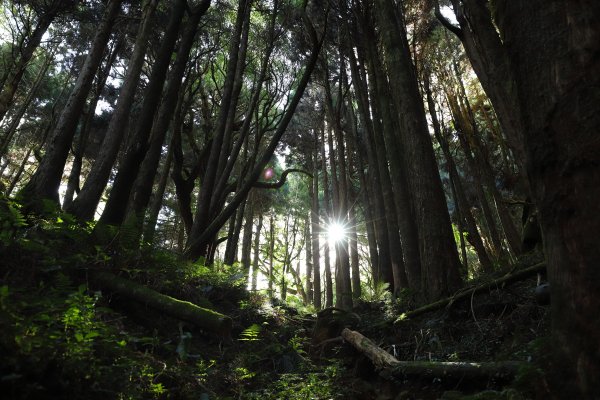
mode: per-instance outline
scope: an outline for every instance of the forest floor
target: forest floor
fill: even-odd
[[[394,324],[404,307],[385,296],[375,302],[357,301],[353,313],[337,312],[315,314],[280,301],[269,300],[264,294],[250,293],[244,287],[245,275],[238,270],[222,266],[220,273],[194,264],[183,264],[167,254],[159,252],[127,259],[127,267],[120,266],[121,275],[171,296],[229,315],[233,321],[232,337],[222,337],[168,317],[148,307],[90,286],[80,265],[110,267],[114,256],[92,245],[83,256],[81,245],[70,251],[78,234],[56,232],[3,243],[0,274],[0,397],[14,399],[144,399],[149,398],[202,399],[518,399],[539,398],[545,384],[537,363],[549,333],[549,307],[536,304],[534,297],[535,279],[527,279],[502,288],[490,289],[436,311]],[[523,361],[525,366],[514,379],[459,377],[429,377],[425,375],[391,375],[375,369],[370,360],[339,337],[343,327],[360,332],[401,361]]]

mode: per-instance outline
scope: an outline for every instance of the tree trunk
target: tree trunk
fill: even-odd
[[[154,193],[149,207],[147,219],[144,223],[143,238],[145,243],[152,245],[154,241],[154,237],[156,230],[159,214],[163,204],[163,199],[169,178],[169,173],[171,169],[173,158],[173,143],[171,140],[167,153],[158,183],[156,191]],[[181,129],[179,124],[175,123],[174,129]]]
[[[176,59],[171,69],[162,102],[151,131],[147,151],[142,161],[134,183],[129,196],[127,218],[133,220],[138,229],[140,235],[146,210],[152,193],[153,184],[160,161],[163,145],[170,124],[174,115],[180,114],[183,106],[185,87],[182,83],[200,20],[211,2],[205,1],[201,9],[194,9],[186,24],[181,40],[179,41]],[[180,124],[179,120],[174,122]]]
[[[76,129],[87,97],[91,88],[96,71],[101,62],[103,54],[111,34],[114,22],[121,9],[122,0],[109,0],[97,32],[76,83],[62,112],[59,120],[54,130],[46,152],[37,171],[21,192],[30,209],[39,212],[43,211],[42,200],[47,199],[51,200],[58,204],[58,191],[62,178],[64,168]]]
[[[246,276],[246,284],[249,280],[249,273],[251,265],[252,234],[253,234],[254,206],[253,201],[251,199],[246,209],[245,222],[243,231],[242,240],[241,265]]]
[[[24,115],[32,101],[37,94],[38,89],[45,80],[48,69],[54,60],[53,57],[54,53],[53,52],[47,56],[39,70],[36,76],[33,84],[29,90],[27,95],[17,111],[15,113],[0,143],[0,157],[4,156],[8,150],[11,142]]]
[[[149,139],[155,119],[155,115],[161,99],[166,76],[181,26],[181,21],[187,4],[186,0],[175,0],[171,12],[169,23],[153,66],[149,82],[144,93],[142,108],[133,134],[130,138],[123,160],[120,165],[100,220],[101,223],[111,225],[120,225],[125,215],[132,184],[136,178],[149,146]]]
[[[452,0],[457,19],[461,27],[460,31],[455,31],[463,44],[472,66],[484,89],[494,107],[501,127],[513,152],[523,179],[525,179],[524,166],[523,162],[525,155],[522,142],[523,130],[521,118],[521,111],[516,94],[516,83],[508,61],[508,55],[491,17],[488,1],[470,0]]]
[[[29,39],[22,49],[19,57],[13,65],[8,66],[6,79],[2,82],[0,96],[0,122],[3,120],[7,112],[13,104],[13,100],[26,69],[35,51],[39,46],[44,35],[51,24],[57,15],[58,8],[54,7],[51,12],[41,15],[36,26]]]
[[[401,124],[400,135],[405,164],[404,165],[412,197],[413,209],[417,222],[419,236],[421,265],[424,294],[430,300],[437,299],[459,287],[461,283],[459,268],[460,263],[452,231],[444,193],[438,171],[428,130],[423,106],[409,52],[406,34],[396,19],[396,8],[392,0],[377,0],[377,18],[380,24],[383,46],[386,51],[386,64],[391,88]]]
[[[322,169],[323,181],[324,203],[323,212],[326,222],[332,214],[330,198],[330,188],[328,180],[327,160],[325,150],[325,130],[323,126],[321,133],[321,151]],[[326,238],[324,246],[324,256],[325,278],[325,308],[333,307],[333,282],[332,278],[329,242]]]
[[[477,229],[475,220],[470,210],[470,205],[465,194],[460,176],[457,169],[449,147],[448,142],[443,135],[438,118],[437,119],[436,109],[429,83],[429,76],[425,76],[424,87],[435,136],[443,152],[447,165],[453,190],[459,211],[459,219],[464,222],[464,226],[468,233],[469,240],[472,244],[477,254],[483,271],[490,272],[493,270],[493,264],[489,258],[482,240]],[[461,247],[463,247],[463,256],[466,268],[468,268],[463,242],[461,229]]]
[[[91,281],[97,284],[100,288],[146,305],[158,311],[178,319],[192,323],[198,327],[219,334],[224,338],[229,339],[231,334],[232,322],[231,318],[212,310],[200,307],[190,302],[179,300],[157,292],[140,284],[125,279],[108,272],[89,270]]]
[[[238,73],[239,59],[245,55],[245,44],[243,44],[243,32],[246,26],[246,20],[250,14],[251,0],[238,0],[237,11],[234,29],[230,42],[229,54],[222,92],[222,97],[218,117],[213,134],[213,138],[208,156],[207,168],[201,180],[201,185],[197,200],[195,216],[190,238],[196,238],[209,227],[211,216],[211,206],[214,201],[214,191],[218,176],[217,176],[219,164],[223,162],[221,158],[227,155],[222,155],[223,143],[225,139],[230,107],[238,101],[234,98],[235,90],[242,75]],[[202,255],[205,251],[206,239],[195,244],[192,259]],[[191,240],[187,247],[192,247]]]
[[[499,0],[495,2],[496,22],[501,32],[515,77],[519,102],[522,106],[524,141],[527,158],[527,168],[543,234],[545,251],[548,262],[548,276],[552,291],[552,315],[555,358],[549,366],[552,373],[549,380],[560,398],[594,398],[600,391],[600,349],[598,342],[600,331],[598,284],[600,280],[600,247],[597,242],[597,235],[600,230],[600,219],[597,212],[600,195],[600,142],[597,137],[600,130],[600,98],[597,93],[600,82],[600,3],[593,1],[542,1],[514,2]]]
[[[268,253],[269,257],[268,283],[268,294],[270,298],[274,297],[273,287],[274,277],[274,255],[275,233],[275,223],[274,216],[275,215],[271,214],[269,224],[269,249]]]
[[[200,221],[197,214],[195,219],[191,237],[186,249],[185,256],[190,259],[196,259],[204,253],[206,240],[219,231],[236,209],[247,196],[249,192],[264,170],[265,166],[269,163],[280,140],[287,128],[301,99],[313,71],[317,63],[324,38],[319,38],[309,18],[304,15],[305,29],[311,40],[311,49],[304,70],[286,109],[274,130],[273,135],[260,156],[256,154],[256,161],[253,166],[241,179],[239,188],[224,208],[215,216],[210,218],[209,225],[205,226],[206,221]],[[203,182],[203,187],[208,183]]]
[[[254,252],[252,265],[252,269],[251,290],[256,292],[257,288],[257,282],[259,266],[260,250],[260,237],[263,224],[263,213],[259,212],[258,218],[257,229],[255,234],[254,243]]]
[[[121,144],[123,140],[127,122],[144,62],[146,52],[148,37],[153,26],[152,19],[158,0],[149,0],[146,5],[136,37],[133,53],[129,62],[119,97],[101,146],[101,151],[97,156],[79,194],[67,211],[83,220],[89,220],[93,218],[95,211],[108,181]],[[179,22],[171,20],[170,29],[177,30]],[[181,15],[175,12],[175,17],[180,19]],[[163,40],[169,37],[168,29]]]
[[[312,246],[313,285],[313,297],[312,302],[316,310],[320,310],[322,306],[321,297],[321,280],[320,257],[320,242],[319,237],[320,233],[319,220],[319,198],[318,151],[319,145],[318,130],[314,131],[314,145],[311,154],[311,158],[313,170],[313,178],[309,189],[309,193],[311,200],[311,206],[310,219],[312,235],[311,236],[311,242],[306,246]]]
[[[471,128],[465,133],[468,133],[475,160],[479,168],[483,182],[494,200],[495,207],[508,245],[513,255],[519,256],[520,252],[520,237],[504,201],[496,185],[496,180],[493,172],[488,160],[488,154],[481,140],[481,133],[476,123],[475,116],[467,96],[456,62],[454,62],[454,67],[457,77],[460,96],[468,118],[468,124]]]
[[[399,121],[393,110],[393,98],[388,87],[388,82],[378,55],[375,48],[365,43],[362,47],[364,53],[362,57],[369,68],[369,78],[373,82],[371,86],[372,106],[374,113],[377,117],[373,120],[375,144],[380,161],[379,169],[386,168],[380,174],[382,178],[382,188],[389,184],[389,191],[393,191],[388,219],[394,225],[390,234],[390,249],[398,248],[399,257],[403,257],[402,270],[394,276],[400,287],[394,288],[396,293],[403,287],[410,287],[415,291],[420,291],[421,285],[421,267],[417,227],[411,204],[407,178],[402,165],[402,154],[398,134]],[[364,22],[365,40],[376,42],[376,37],[371,25]],[[396,219],[391,219],[394,214]]]
[[[84,120],[80,125],[79,136],[73,146],[73,159],[66,190],[63,200],[63,208],[67,209],[70,205],[76,192],[80,192],[80,178],[84,154],[92,124],[95,116],[95,110],[113,65],[119,52],[120,52],[125,43],[125,38],[122,34],[116,41],[112,48],[107,55],[107,59],[104,68],[100,68],[96,77],[96,84],[90,100],[87,107],[87,112],[83,112]]]
[[[313,299],[313,265],[311,232],[310,218],[307,217],[305,221],[305,238],[304,240],[306,252],[305,267],[305,272],[306,286],[305,291],[307,299],[307,304],[312,303]]]
[[[420,361],[399,361],[395,357],[379,347],[369,339],[358,332],[345,328],[341,334],[344,339],[359,351],[370,359],[377,369],[384,369],[384,374],[390,374],[395,377],[404,377],[408,375],[418,375],[419,377],[438,378],[470,379],[498,379],[509,380],[514,378],[521,369],[528,365],[523,362],[512,361],[492,362],[442,362]]]
[[[224,263],[227,265],[232,265],[238,260],[237,258],[239,239],[242,230],[244,215],[247,203],[247,200],[241,204],[236,213],[232,217],[232,225],[229,231],[228,240],[226,247],[224,258]]]

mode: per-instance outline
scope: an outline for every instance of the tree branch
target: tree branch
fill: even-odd
[[[435,10],[434,13],[439,22],[447,29],[453,33],[462,41],[463,39],[463,33],[461,28],[451,23],[447,18],[442,15],[440,9],[439,4],[440,3],[436,2],[435,6]]]
[[[253,188],[266,189],[278,189],[282,187],[286,183],[288,174],[294,172],[301,173],[313,178],[312,174],[304,170],[300,169],[286,169],[281,175],[281,179],[277,182],[265,182],[263,181],[254,183]]]

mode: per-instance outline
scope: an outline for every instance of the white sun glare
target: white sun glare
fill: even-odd
[[[338,222],[331,222],[327,227],[327,238],[330,243],[336,243],[344,239],[347,235],[346,229],[345,225],[341,224]]]

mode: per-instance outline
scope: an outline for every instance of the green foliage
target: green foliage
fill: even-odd
[[[273,398],[293,400],[318,399],[326,399],[345,398],[344,389],[336,385],[336,381],[340,376],[342,368],[340,364],[333,363],[324,369],[324,372],[288,373],[281,374],[277,380],[263,390],[256,392],[246,394],[244,398],[259,400],[257,399]]]
[[[22,213],[20,204],[6,199],[2,197],[0,200],[0,248],[7,247],[15,240],[18,231],[27,225],[26,219]]]
[[[92,351],[95,338],[101,335],[104,326],[95,319],[95,305],[100,296],[100,293],[94,293],[93,297],[86,293],[87,289],[85,285],[80,285],[77,292],[71,294],[65,303],[68,308],[64,312],[62,319],[64,326],[65,335],[67,347],[65,356],[70,357],[79,358],[88,357]]]
[[[242,331],[239,336],[240,336],[239,340],[242,341],[258,341],[259,339],[259,335],[262,329],[261,325],[256,324],[252,324],[252,325]]]
[[[389,301],[391,298],[390,286],[388,282],[377,281],[370,285],[361,285],[361,299],[366,302],[382,302]]]

